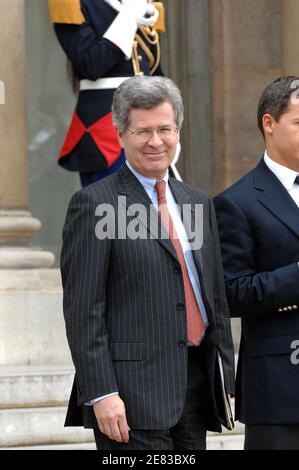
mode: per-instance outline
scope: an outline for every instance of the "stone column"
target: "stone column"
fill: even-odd
[[[211,172],[212,168],[211,117],[211,102],[210,49],[209,44],[210,40],[209,21],[209,0],[163,0],[166,10],[166,33],[161,35],[162,49],[162,59],[163,71],[177,83],[183,95],[185,110],[185,118],[181,134],[182,151],[178,166],[184,181],[210,192],[212,177]]]
[[[25,45],[25,0],[0,0],[0,49],[1,53],[0,68],[0,429],[0,448],[17,446],[50,445],[54,443],[84,442],[93,440],[90,433],[64,430],[65,405],[70,393],[73,376],[73,370],[65,333],[62,309],[62,291],[59,270],[50,268],[54,261],[54,255],[29,246],[32,234],[42,225],[28,210],[27,156],[27,130],[26,103],[27,99],[25,71],[26,58]]]
[[[0,33],[0,48],[1,52],[0,71],[0,79],[2,83],[2,100],[0,106],[0,243],[0,269],[35,268],[47,268],[53,265],[54,256],[50,253],[28,247],[28,243],[33,233],[39,229],[41,225],[38,219],[33,218],[28,209],[27,157],[26,99],[25,56],[25,35],[24,0],[1,0],[0,5],[1,28]]]
[[[281,0],[281,17],[282,39],[282,67],[284,75],[292,75],[299,76],[299,69],[298,60],[299,54],[298,31],[299,2],[296,0]]]
[[[213,125],[213,192],[217,193],[234,182],[253,167],[261,157],[264,147],[264,142],[257,129],[256,112],[259,97],[264,87],[272,80],[282,74],[281,25],[281,4],[297,3],[281,0],[250,0],[210,0],[211,38],[212,55]]]
[[[39,248],[29,247],[30,238],[41,225],[40,221],[33,217],[28,209],[27,156],[26,78],[25,69],[26,60],[25,43],[25,23],[24,0],[0,0],[0,16],[1,20],[0,39],[1,60],[0,65],[0,80],[5,91],[0,108],[0,366],[9,367],[9,375],[13,366],[63,364],[70,364],[70,356],[66,341],[62,310],[62,290],[59,270],[49,268],[54,264],[54,255]]]

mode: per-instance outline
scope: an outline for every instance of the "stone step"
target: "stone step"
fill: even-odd
[[[244,444],[244,435],[210,435],[207,439],[207,450],[243,450]],[[61,444],[46,445],[36,446],[14,447],[10,450],[97,450],[94,442],[89,443],[83,443]],[[5,448],[2,450],[9,450],[9,448]]]
[[[88,450],[88,451],[92,450],[96,450],[96,446],[94,442],[89,442],[91,443],[77,443],[63,444],[41,445],[27,446],[9,447],[5,447],[0,449],[3,450],[11,450],[15,451],[22,450],[27,450],[31,451],[36,450],[54,450],[52,451],[61,450]]]
[[[23,408],[15,409],[4,409],[0,410],[0,447],[10,447],[36,445],[42,445],[76,443],[92,442],[93,438],[93,434],[91,430],[86,430],[80,427],[64,428],[64,423],[66,412],[66,407],[60,407]]]
[[[66,412],[66,407],[70,392],[73,379],[74,371],[72,366],[21,366],[9,367],[0,366],[0,430],[0,447],[24,447],[30,446],[51,448],[57,446],[72,446],[69,448],[88,447],[93,441],[93,432],[82,428],[64,428],[64,423]],[[220,449],[235,446],[241,449],[244,429],[240,423],[236,423],[235,429],[229,433],[225,430],[221,435],[209,433],[208,444]]]
[[[244,434],[223,434],[221,435],[209,435],[207,439],[207,450],[244,450]]]
[[[35,365],[33,366],[0,366],[0,409],[7,408],[17,408],[66,405],[70,395],[74,374],[74,369],[72,365],[63,366],[57,365],[58,366]],[[232,400],[232,408],[234,408],[234,400]]]
[[[49,366],[41,365],[39,366],[0,366],[0,409],[7,408],[19,408],[49,406],[57,406],[66,404],[69,398],[74,374],[74,370],[72,366]]]
[[[72,362],[66,336],[62,305],[63,307],[61,276],[58,269],[29,269],[25,270],[13,269],[0,269],[0,364],[4,366],[11,366],[28,364],[53,365],[59,364],[68,365]]]
[[[0,427],[1,431],[0,440],[0,447],[38,446],[69,445],[81,447],[84,444],[93,442],[93,435],[92,431],[78,427],[64,428],[64,422],[66,411],[66,407],[60,407],[26,408],[0,410]],[[209,433],[208,440],[210,448],[214,448],[221,449],[235,447],[242,448],[243,444],[243,426],[238,423],[233,432],[226,431],[220,434]]]
[[[93,442],[93,434],[91,430],[87,430],[79,427],[64,428],[64,423],[66,411],[66,406],[59,407],[26,408],[10,409],[4,409],[0,410],[0,447],[41,446],[66,445],[80,445]],[[243,426],[238,422],[233,432],[229,432],[225,430],[222,434],[209,433],[208,438],[211,446],[221,449],[228,446],[238,445],[242,447],[243,431]]]

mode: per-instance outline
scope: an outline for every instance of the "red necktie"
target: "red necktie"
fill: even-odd
[[[195,345],[199,343],[205,332],[205,327],[200,310],[198,306],[191,282],[189,276],[184,255],[181,244],[176,233],[173,222],[167,207],[166,194],[166,183],[162,180],[158,180],[155,185],[155,188],[157,192],[158,200],[158,210],[165,227],[166,227],[173,245],[177,254],[182,270],[185,298],[187,322],[187,333],[188,341]]]

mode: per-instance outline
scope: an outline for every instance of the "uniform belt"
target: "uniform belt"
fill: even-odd
[[[107,89],[115,89],[122,83],[130,77],[126,76],[128,77],[113,77],[101,78],[94,81],[85,79],[80,81],[80,91],[86,90]]]

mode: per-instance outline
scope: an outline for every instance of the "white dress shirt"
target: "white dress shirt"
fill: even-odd
[[[280,164],[272,160],[265,150],[264,160],[269,169],[271,170],[280,181],[294,201],[299,208],[299,185],[295,184],[295,180],[299,173]]]
[[[296,178],[299,174],[295,171],[288,168],[276,162],[271,159],[265,150],[264,156],[264,160],[269,169],[273,172],[280,181],[294,201],[299,209],[299,185],[294,183]],[[298,263],[298,269],[299,267],[299,261]]]

